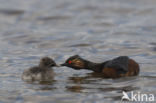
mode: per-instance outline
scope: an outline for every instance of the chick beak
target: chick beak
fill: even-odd
[[[51,66],[56,67],[60,67],[60,65],[58,65],[55,63],[53,64],[51,64]]]
[[[67,66],[67,63],[63,63],[63,64],[60,65],[62,66]]]
[[[61,65],[56,64],[55,67],[60,67]]]

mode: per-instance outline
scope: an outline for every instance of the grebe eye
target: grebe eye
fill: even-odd
[[[71,62],[73,61],[68,61],[69,64],[73,63]]]

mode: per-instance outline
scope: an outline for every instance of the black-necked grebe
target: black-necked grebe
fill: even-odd
[[[89,61],[82,58],[78,55],[74,55],[76,56],[73,56],[67,59],[65,63],[60,65],[70,67],[76,70],[85,69],[91,70],[95,72],[102,73],[105,78],[115,78],[131,76],[135,76],[139,74],[139,64],[132,59],[128,58],[130,57],[125,56],[121,56],[111,60],[105,61],[107,62],[99,63],[94,63]]]

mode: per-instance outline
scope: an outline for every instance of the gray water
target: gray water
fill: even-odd
[[[0,0],[0,103],[19,103],[23,102],[28,103],[105,103],[114,102],[119,103],[121,100],[123,90],[130,94],[131,91],[144,93],[148,93],[156,95],[156,27],[156,0]],[[37,65],[41,57],[46,56],[52,57],[58,64],[62,63],[69,57],[76,54],[78,54],[84,58],[94,62],[103,62],[121,55],[126,55],[136,60],[140,64],[141,70],[139,76],[115,79],[105,79],[87,70],[83,70],[77,71],[67,67],[53,68],[56,74],[53,82],[40,84],[36,83],[27,83],[21,80],[21,75],[24,70],[32,66]]]

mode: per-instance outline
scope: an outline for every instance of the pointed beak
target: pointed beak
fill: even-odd
[[[60,65],[59,65],[55,63],[56,64],[51,64],[51,66],[58,67],[60,67]]]
[[[63,63],[63,64],[60,65],[62,66],[67,66],[67,63]]]
[[[55,67],[60,67],[61,65],[56,64]]]

